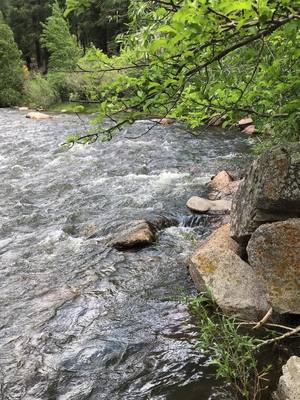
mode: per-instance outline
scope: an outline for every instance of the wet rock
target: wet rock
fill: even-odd
[[[250,125],[246,127],[241,131],[244,133],[248,135],[251,135],[257,133],[257,129],[256,129],[255,125]]]
[[[19,107],[18,110],[21,111],[28,111],[29,108],[27,107]]]
[[[195,196],[192,196],[188,201],[186,205],[190,210],[195,211],[201,213],[208,213],[212,214],[217,213],[229,213],[231,208],[231,201],[225,200],[210,200],[203,198]]]
[[[124,250],[132,248],[143,247],[151,244],[156,241],[156,235],[154,226],[148,221],[144,220],[137,220],[139,221],[134,221],[127,226],[115,235],[115,236],[108,244],[113,247],[119,250]]]
[[[238,181],[233,181],[228,184],[228,185],[221,189],[221,192],[225,195],[231,195],[237,192],[238,189],[240,184],[241,184],[242,180],[236,180]]]
[[[240,185],[233,201],[231,213],[231,234],[234,239],[246,245],[251,235],[260,225],[268,222],[284,220],[288,218],[300,217],[300,143],[276,146],[268,150],[256,159],[247,173],[245,179]]]
[[[228,249],[213,247],[209,245],[205,245],[190,259],[190,270],[192,278],[198,290],[202,291],[208,288],[217,303],[224,313],[232,313],[246,320],[256,320],[262,317],[267,311],[269,307],[263,290],[252,268],[245,262],[233,251]]]
[[[274,396],[274,400],[300,400],[300,357],[292,356],[282,368],[283,374],[279,380],[278,388]]]
[[[233,180],[233,179],[230,174],[226,171],[223,170],[223,171],[218,172],[216,176],[209,182],[209,186],[215,190],[220,191],[230,184]]]
[[[46,114],[39,112],[30,112],[26,115],[26,119],[27,118],[38,120],[48,119],[53,118],[53,117],[47,114]]]
[[[241,127],[246,127],[244,126],[252,125],[253,123],[253,119],[250,117],[246,117],[242,118],[242,119],[238,121],[238,125]]]
[[[262,225],[254,232],[248,244],[247,249],[248,257],[250,265],[254,268],[258,276],[263,283],[267,294],[268,300],[275,311],[279,313],[293,313],[300,314],[300,219],[289,219],[285,221]]]

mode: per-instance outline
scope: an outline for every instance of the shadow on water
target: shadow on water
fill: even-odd
[[[148,121],[138,122],[108,143],[97,143],[91,146],[75,146],[67,152],[57,151],[67,134],[79,130],[75,116],[60,115],[50,121],[34,121],[13,110],[0,110],[0,177],[0,255],[1,259],[0,300],[0,398],[7,400],[113,400],[126,399],[203,400],[222,399],[210,368],[206,366],[207,357],[195,348],[195,331],[187,311],[180,301],[182,295],[195,293],[186,269],[186,261],[197,245],[189,236],[191,232],[199,238],[210,230],[208,222],[189,215],[184,205],[191,195],[207,193],[205,184],[220,168],[239,173],[249,161],[247,139],[234,134],[203,132],[197,139],[178,126],[158,126],[147,135],[135,140],[127,139],[131,135],[135,136],[147,128]],[[176,218],[181,224],[161,231],[157,244],[142,251],[122,253],[105,248],[105,237],[129,220],[162,216]]]

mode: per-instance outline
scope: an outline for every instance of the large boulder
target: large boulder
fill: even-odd
[[[296,356],[292,356],[288,361],[282,368],[283,374],[280,378],[278,388],[274,396],[275,400],[300,400],[300,358]]]
[[[287,219],[289,220],[264,225],[260,226],[253,234],[248,244],[247,249],[249,263],[254,269],[264,285],[268,299],[274,310],[280,313],[295,313],[300,314],[300,219]]]
[[[229,236],[229,226],[227,225],[214,232],[212,236],[208,238],[190,259],[189,270],[191,276],[196,286],[199,291],[205,291],[208,287],[215,300],[223,312],[235,314],[246,320],[254,320],[258,319],[266,313],[269,307],[262,288],[252,268],[238,256],[239,252],[239,246]]]
[[[138,220],[132,222],[121,230],[120,232],[116,233],[113,239],[109,241],[109,245],[119,250],[125,250],[133,248],[142,247],[152,244],[156,241],[156,232],[155,228],[149,221],[143,220]]]
[[[192,196],[188,201],[186,205],[191,210],[200,213],[216,214],[221,213],[229,213],[231,208],[231,201],[225,200],[211,200],[203,198],[196,196]]]
[[[294,144],[276,146],[268,150],[255,160],[238,190],[233,201],[231,213],[231,234],[233,238],[245,245],[249,240],[251,235],[260,225],[268,222],[279,221],[300,216],[300,143]]]

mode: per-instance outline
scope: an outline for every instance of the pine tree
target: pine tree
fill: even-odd
[[[18,104],[21,98],[23,86],[23,76],[21,54],[14,40],[13,34],[11,28],[4,22],[1,12],[0,14],[0,107]]]
[[[50,54],[49,65],[50,70],[71,70],[75,68],[81,53],[81,48],[77,45],[75,37],[71,35],[68,22],[64,19],[62,10],[57,1],[52,6],[52,15],[48,17],[45,24],[43,24],[43,31],[41,41]]]

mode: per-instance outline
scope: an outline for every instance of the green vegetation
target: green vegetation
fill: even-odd
[[[99,102],[98,124],[108,117],[114,120],[114,115],[123,113],[126,117],[120,119],[106,131],[91,131],[89,137],[75,137],[78,142],[93,141],[99,137],[110,138],[122,125],[133,122],[140,114],[174,117],[194,129],[216,117],[222,117],[224,128],[229,127],[242,117],[251,116],[258,131],[262,133],[262,146],[278,142],[299,140],[299,54],[299,0],[246,0],[233,2],[229,0],[142,0],[132,1],[110,0],[78,0],[34,1],[33,9],[23,0],[13,0],[0,5],[12,29],[28,66],[34,58],[42,73],[48,71],[48,75],[42,79],[37,78],[37,70],[32,76],[34,83],[25,83],[26,97],[36,104],[43,102],[31,100],[48,85],[49,100],[44,99],[43,103],[48,105],[58,101]]]
[[[67,71],[71,71],[76,68],[79,59],[81,55],[81,50],[76,42],[76,38],[70,33],[70,28],[68,22],[64,19],[62,11],[57,1],[52,5],[52,15],[48,17],[45,24],[43,24],[43,32],[41,38],[41,42],[50,55],[49,60],[49,70]]]
[[[14,40],[12,32],[8,25],[4,21],[0,11],[0,107],[16,104],[20,101],[22,91],[23,79],[23,73],[21,59],[21,55]]]
[[[259,373],[258,368],[258,362],[256,356],[256,347],[259,342],[256,338],[240,331],[237,320],[233,317],[224,316],[219,310],[210,295],[198,295],[200,296],[185,299],[190,311],[195,318],[197,327],[199,331],[198,347],[202,350],[206,350],[210,356],[209,363],[216,368],[217,377],[222,378],[230,385],[230,398],[250,400],[257,400],[261,398],[261,394],[267,387],[267,382],[266,375],[270,368],[266,364]]]

